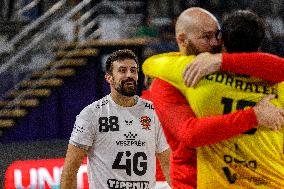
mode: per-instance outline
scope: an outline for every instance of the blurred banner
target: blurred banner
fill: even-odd
[[[62,168],[63,168],[64,158],[59,159],[52,159],[36,160],[16,161],[11,164],[8,168],[5,175],[5,189],[60,189],[60,180]],[[86,160],[85,158],[78,172],[77,177],[77,189],[88,189],[87,170]]]

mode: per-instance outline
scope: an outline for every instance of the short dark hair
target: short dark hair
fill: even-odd
[[[261,44],[264,38],[265,32],[264,24],[260,17],[254,13],[248,10],[237,10],[225,16],[222,27],[222,37],[224,41],[224,45],[228,53],[229,52],[252,52],[257,51]]]
[[[108,58],[106,62],[106,71],[108,74],[112,74],[113,67],[112,65],[114,61],[119,61],[127,59],[131,59],[135,61],[138,66],[138,59],[134,52],[128,49],[121,49],[123,50],[118,50],[112,53]]]

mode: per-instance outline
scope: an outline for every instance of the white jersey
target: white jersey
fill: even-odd
[[[109,94],[103,98],[95,102],[88,106],[77,116],[74,128],[69,142],[76,145],[89,146],[88,155],[88,174],[89,184],[91,189],[153,189],[155,186],[156,160],[155,153],[160,153],[169,148],[158,119],[151,102],[140,98],[136,96],[137,101],[136,105],[129,107],[122,107],[116,104]]]

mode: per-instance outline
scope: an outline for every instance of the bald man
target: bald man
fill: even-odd
[[[162,124],[168,142],[172,150],[171,167],[171,176],[173,188],[196,188],[197,173],[196,168],[196,151],[194,148],[205,145],[216,143],[222,140],[225,140],[254,128],[259,124],[264,124],[268,120],[280,123],[276,115],[269,117],[269,112],[273,112],[278,109],[273,106],[265,99],[254,107],[232,113],[222,116],[216,116],[196,119],[195,115],[188,105],[186,99],[172,86],[166,82],[156,78],[152,84],[151,89],[151,98],[154,103],[156,111]],[[220,36],[220,27],[216,19],[212,14],[205,10],[200,8],[191,8],[184,11],[178,18],[176,26],[176,38],[180,52],[176,53],[161,54],[147,59],[143,67],[144,74],[147,74],[147,69],[151,69],[151,63],[155,64],[156,62],[165,60],[165,58],[171,58],[171,56],[183,56],[186,58],[190,55],[196,55],[203,52],[210,52],[214,53],[220,51],[221,47]],[[272,124],[267,126],[274,129],[278,128],[279,124],[276,126]],[[173,115],[172,111],[179,112]],[[233,68],[238,66],[237,63]],[[254,73],[247,73],[252,75]],[[170,62],[173,64],[176,62]]]
[[[203,9],[199,8],[190,8],[181,13],[177,20],[176,25],[176,38],[179,48],[181,55],[196,55],[202,52],[212,52],[212,53],[221,51],[222,44],[219,37],[220,37],[219,32],[220,34],[220,27],[218,22],[216,18],[209,12]]]

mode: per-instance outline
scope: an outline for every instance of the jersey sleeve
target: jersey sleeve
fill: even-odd
[[[283,81],[284,81],[284,58],[278,57],[278,56],[266,53],[232,53],[234,54],[223,53],[222,58],[221,70],[224,71],[230,71],[239,74],[243,74],[252,76],[260,78],[269,81],[277,83]]]
[[[168,144],[162,128],[157,116],[155,116],[156,118],[157,131],[156,134],[156,153],[160,153],[168,149],[169,147],[169,145]]]
[[[91,108],[91,105],[89,105],[81,111],[79,115],[76,118],[76,119],[71,136],[69,141],[71,144],[83,146],[89,146],[89,147],[93,145],[93,143],[95,135],[93,120],[95,116]]]
[[[157,78],[152,84],[151,91],[151,97],[160,121],[168,141],[177,141],[185,143],[189,147],[194,148],[219,142],[225,140],[249,130],[257,126],[257,122],[255,114],[252,108],[225,115],[200,118],[196,118],[196,117],[185,98],[180,92],[168,83]]]
[[[191,63],[195,56],[182,56],[174,54],[169,53],[167,54],[162,54],[154,56],[149,58],[144,62],[142,66],[143,72],[146,75],[155,78],[159,78],[170,83],[181,90],[183,90],[185,86],[184,83],[182,76],[184,70],[187,64]]]

